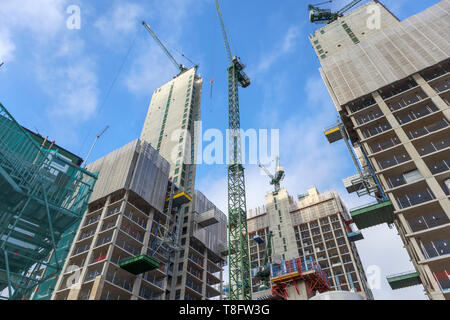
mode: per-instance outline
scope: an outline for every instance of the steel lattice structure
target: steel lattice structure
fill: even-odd
[[[32,298],[41,285],[43,290],[43,296],[51,295],[52,286],[59,274],[74,234],[74,230],[79,224],[88,204],[97,176],[76,166],[60,155],[58,151],[45,149],[37,144],[31,137],[14,119],[4,106],[0,104],[0,298],[19,300]]]
[[[239,93],[238,86],[246,87],[250,85],[250,80],[242,70],[246,67],[240,62],[240,58],[232,56],[230,47],[218,0],[216,0],[216,6],[229,61],[230,65],[228,69],[228,111],[229,131],[228,140],[229,146],[228,179],[228,243],[229,265],[229,300],[251,300],[252,294],[249,252],[247,224],[246,219],[246,201],[244,169],[242,165],[241,134],[239,100]]]

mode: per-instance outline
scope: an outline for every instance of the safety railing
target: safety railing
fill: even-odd
[[[116,254],[112,255],[110,261],[115,264],[118,265],[123,262],[127,260],[128,260],[134,256],[126,255],[114,255]]]
[[[429,97],[424,93],[422,92],[419,93],[413,96],[403,98],[398,102],[394,104],[392,104],[388,103],[388,106],[391,111],[394,112],[407,107],[413,104],[421,101]]]
[[[355,118],[355,120],[358,126],[360,126],[377,119],[381,118],[383,115],[384,114],[380,111],[375,111],[377,112],[371,112],[363,116]]]
[[[136,256],[140,254],[141,250],[140,250],[136,247],[128,243],[127,241],[118,239],[115,244],[115,245],[119,247]]]
[[[442,150],[446,148],[450,147],[450,138],[445,138],[430,143],[430,144],[420,147],[418,149],[419,154],[422,156],[438,151]]]
[[[406,134],[408,135],[410,139],[416,139],[423,136],[439,130],[448,127],[449,123],[446,119],[443,119],[439,121],[427,126],[418,129],[412,130],[411,130]]]
[[[140,226],[145,229],[147,224],[147,221],[145,219],[141,218],[135,216],[133,211],[125,211],[124,215],[131,220]]]
[[[194,283],[194,282],[188,279],[186,281],[186,286],[200,294],[202,294],[202,286]]]
[[[441,240],[431,241],[427,243],[421,243],[422,245],[422,251],[424,255],[425,259],[429,260],[437,257],[444,256],[450,254],[450,243],[449,239],[445,239]]]
[[[85,232],[81,234],[78,241],[81,241],[94,235],[95,234],[95,230],[91,230],[90,232]]]
[[[399,144],[400,144],[400,140],[396,137],[395,137],[386,141],[377,143],[370,145],[369,144],[370,151],[371,149],[372,154],[377,153],[390,148]]]
[[[410,80],[408,83],[404,84],[401,86],[399,86],[387,92],[383,92],[381,93],[381,97],[385,100],[390,98],[401,93],[418,86],[416,82],[414,80]]]
[[[398,187],[406,184],[407,183],[403,176],[398,176],[394,177],[390,177],[386,179],[387,181],[388,186],[390,189]]]
[[[143,286],[142,285],[139,294],[140,297],[147,300],[161,300],[161,293],[156,293],[148,289]]]
[[[81,246],[79,247],[75,250],[74,255],[77,255],[85,252],[89,250],[90,248],[90,244],[85,244],[87,245]]]
[[[327,273],[323,272],[319,264],[311,258],[304,260],[300,258],[289,260],[284,260],[279,264],[271,264],[271,279],[294,273],[298,273],[300,275],[306,272],[313,271],[317,272],[318,275],[325,280],[328,285],[328,278]]]
[[[422,76],[426,81],[430,81],[444,75],[449,72],[450,72],[450,67],[448,66],[444,66],[444,67],[423,73],[422,72]]]
[[[87,274],[85,280],[86,282],[92,280],[96,277],[101,274],[102,270],[102,268],[98,268],[98,269],[92,271]]]
[[[362,130],[361,131],[364,138],[365,139],[372,138],[370,137],[376,136],[393,128],[391,126],[389,123],[380,123],[370,128],[365,128]]]
[[[424,117],[432,113],[439,111],[439,109],[434,105],[428,105],[418,110],[414,110],[407,113],[403,115],[399,115],[398,114],[397,119],[400,125],[403,125],[413,121]]]
[[[117,219],[114,219],[114,220],[107,223],[103,222],[102,229],[101,227],[101,232],[103,232],[103,231],[111,229],[115,227],[117,223]]]
[[[376,103],[376,101],[372,98],[369,99],[359,104],[355,104],[349,105],[349,108],[352,114],[362,110],[369,107],[374,106]]]
[[[409,225],[412,232],[417,232],[433,228],[450,223],[450,220],[444,211],[440,211],[425,215],[423,215],[418,217],[406,219]]]
[[[410,160],[411,160],[411,158],[408,153],[404,153],[400,155],[395,155],[392,157],[385,160],[379,160],[378,162],[379,168],[383,170],[401,164]]]
[[[430,170],[434,175],[437,174],[450,170],[450,160],[443,160],[429,166]]]
[[[85,227],[93,224],[100,220],[101,215],[98,215],[98,216],[90,218],[91,219],[87,219],[83,227]]]
[[[429,188],[426,189],[416,193],[408,194],[402,195],[404,196],[397,197],[397,202],[400,209],[404,209],[407,208],[427,202],[435,199],[435,197]]]
[[[117,272],[108,272],[106,278],[106,280],[126,290],[131,291],[132,289],[133,283],[131,280],[124,278],[117,274]]]
[[[197,264],[197,265],[202,266],[203,266],[203,261],[204,263],[203,259],[201,259],[197,257],[191,253],[189,253],[188,256],[188,258]]]
[[[120,207],[116,207],[116,208],[109,210],[108,211],[106,215],[106,217],[112,216],[113,215],[119,212],[120,212]]]
[[[435,273],[433,273],[434,276],[439,285],[440,289],[445,292],[450,290],[450,270],[444,270],[446,271]]]
[[[144,236],[142,232],[138,231],[131,227],[126,225],[122,224],[120,228],[120,230],[124,232],[132,237],[137,240],[141,242],[143,242],[144,238]]]
[[[435,86],[434,88],[436,92],[440,93],[445,91],[449,89],[450,89],[450,82],[446,82],[445,84],[439,86]]]
[[[112,235],[111,235],[104,237],[98,240],[96,246],[97,247],[102,246],[104,244],[108,243],[112,241]]]
[[[105,260],[107,256],[106,254],[102,254],[100,255],[92,258],[90,263],[95,263]]]
[[[155,275],[151,275],[147,272],[143,274],[142,278],[156,286],[162,289],[163,289],[163,281],[157,279]]]

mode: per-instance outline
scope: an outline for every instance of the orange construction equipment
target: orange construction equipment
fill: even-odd
[[[287,286],[294,286],[296,289],[298,294],[300,294],[297,284],[298,281],[304,281],[306,285],[309,294],[315,291],[324,292],[330,289],[328,281],[328,277],[326,273],[322,271],[320,265],[315,261],[311,258],[311,259],[303,261],[299,258],[288,260],[282,260],[280,264],[271,264],[271,273],[272,293],[274,297],[280,297],[285,300],[288,300],[288,295]]]

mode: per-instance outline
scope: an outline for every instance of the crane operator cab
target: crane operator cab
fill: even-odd
[[[240,85],[244,88],[248,87],[251,84],[250,79],[243,70],[245,67],[245,66],[241,61],[239,57],[234,56],[232,60],[233,66],[234,66],[237,73],[238,80]]]
[[[332,18],[332,13],[330,9],[322,9],[314,8],[316,9],[311,9],[309,13],[309,21],[313,23],[320,22],[326,22],[330,21],[333,17]]]

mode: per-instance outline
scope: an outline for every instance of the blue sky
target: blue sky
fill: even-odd
[[[202,106],[203,128],[225,129],[227,125],[227,60],[213,0],[112,0],[0,0],[0,59],[6,63],[0,70],[0,100],[22,125],[54,140],[58,144],[85,158],[96,135],[108,124],[110,128],[96,147],[90,160],[95,160],[139,137],[153,90],[171,79],[177,71],[139,22],[146,20],[180,62],[189,65],[182,53],[200,65],[200,72],[204,79]],[[354,174],[352,163],[343,143],[330,146],[323,135],[323,128],[335,122],[337,115],[318,72],[319,64],[307,37],[318,26],[307,23],[307,1],[289,0],[242,1],[222,0],[222,9],[233,52],[241,57],[253,82],[250,87],[241,91],[241,122],[244,129],[280,129],[280,157],[287,174],[284,184],[293,195],[305,192],[308,187],[317,186],[320,191],[337,190],[350,208],[371,200],[346,194],[340,179]],[[385,275],[414,269],[395,231],[383,225],[363,232],[366,239],[357,244],[364,266],[378,265],[382,273],[382,289],[373,291],[377,299],[425,299],[421,286],[394,292],[387,287]],[[226,213],[226,167],[221,165],[198,167],[197,186]],[[263,176],[255,165],[246,168],[248,208],[264,204],[264,194],[270,190],[267,177]],[[438,2],[434,0],[409,1],[405,0],[384,0],[384,4],[402,20]],[[65,26],[69,15],[66,11],[70,5],[78,5],[81,11],[81,30],[70,30]],[[332,4],[333,9],[342,7],[347,1],[341,0]],[[213,99],[210,99],[210,78],[214,78]]]

